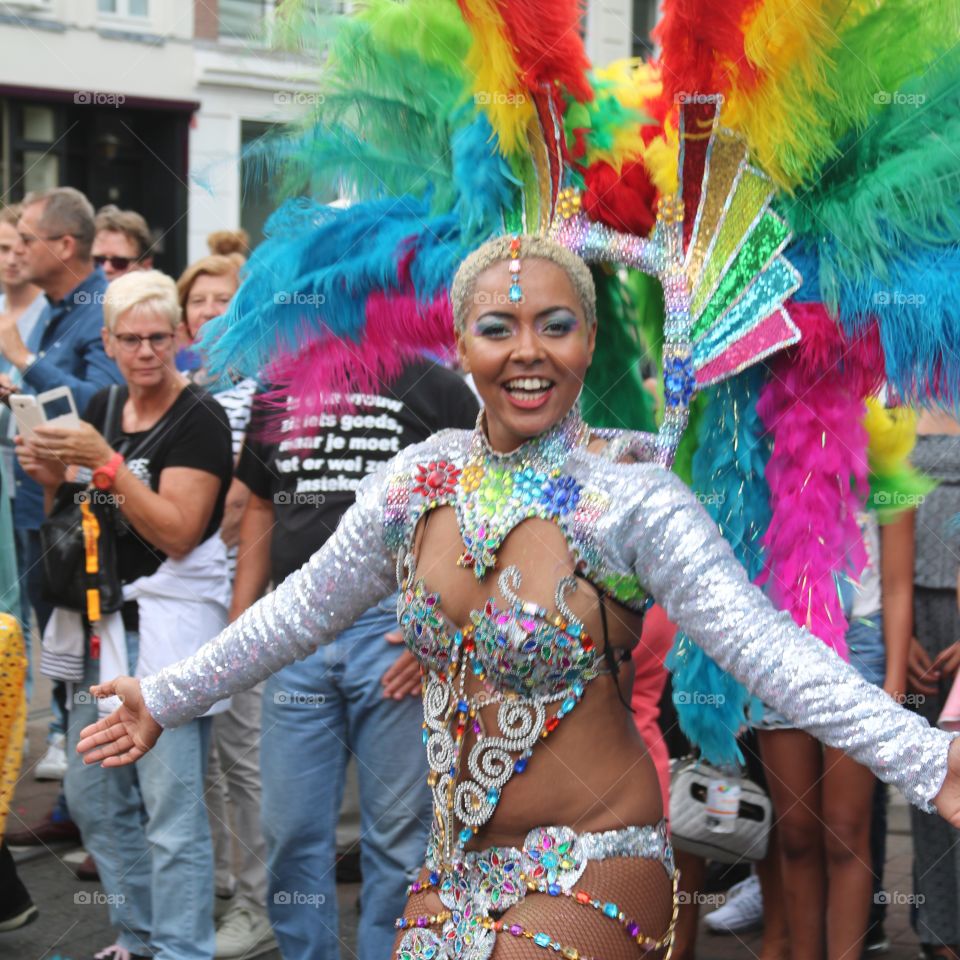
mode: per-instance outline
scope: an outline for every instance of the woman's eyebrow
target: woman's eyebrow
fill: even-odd
[[[536,316],[538,319],[558,311],[563,311],[575,316],[573,308],[563,305],[554,305],[538,312]]]

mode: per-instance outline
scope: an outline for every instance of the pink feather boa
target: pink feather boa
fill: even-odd
[[[775,603],[847,660],[845,636],[847,624],[834,578],[841,571],[858,580],[867,560],[857,519],[867,496],[867,435],[863,426],[864,398],[876,390],[883,371],[882,354],[875,325],[854,342],[844,340],[837,324],[821,304],[790,304],[790,315],[802,330],[801,343],[771,364],[772,375],[758,401],[758,412],[774,441],[773,451],[765,473],[771,496],[772,519],[764,539],[768,560],[763,578]]]

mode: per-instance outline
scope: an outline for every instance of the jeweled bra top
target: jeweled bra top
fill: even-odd
[[[422,579],[418,579],[408,540],[398,552],[398,616],[406,643],[424,667],[424,738],[436,813],[431,849],[444,861],[456,860],[473,834],[492,817],[507,781],[526,770],[536,744],[548,737],[579,702],[589,682],[616,665],[604,636],[602,645],[594,642],[565,599],[578,588],[577,576],[562,577],[555,587],[554,612],[522,598],[522,575],[516,566],[505,567],[496,578],[504,605],[491,598],[461,626],[451,623],[442,611],[440,594],[428,592]],[[587,445],[590,433],[575,408],[557,427],[507,455],[492,452],[479,425],[465,461],[435,460],[417,464],[407,481],[416,499],[407,518],[409,532],[434,509],[447,504],[455,509],[464,546],[458,565],[472,569],[480,581],[495,567],[497,551],[509,532],[530,517],[556,522],[566,535],[581,566],[585,566],[571,524],[589,504],[580,483],[562,471],[573,450]],[[497,708],[495,728],[483,719],[482,707]],[[635,587],[623,598],[636,607],[644,600]],[[472,736],[474,740],[468,751],[464,743]],[[601,600],[607,588],[598,584]]]

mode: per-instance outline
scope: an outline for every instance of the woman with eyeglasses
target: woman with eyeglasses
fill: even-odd
[[[99,498],[111,498],[118,510],[117,562],[126,602],[122,611],[128,671],[145,676],[195,651],[224,627],[229,601],[226,549],[218,533],[232,470],[230,429],[223,409],[202,387],[188,382],[174,364],[181,313],[175,282],[157,271],[138,271],[119,278],[108,286],[104,304],[104,345],[124,376],[109,417],[110,389],[93,396],[80,428],[39,427],[29,443],[18,442],[18,454],[26,472],[44,486],[48,508],[58,487],[75,472],[80,482],[90,478]],[[211,721],[209,714],[182,727],[150,764],[117,771],[82,765],[75,751],[80,729],[97,719],[99,704],[79,695],[71,705],[68,732],[66,791],[69,806],[99,870],[114,925],[121,931],[116,944],[98,955],[113,959],[154,955],[198,960],[213,955],[213,863],[209,825],[202,797]],[[101,657],[88,636],[83,647],[84,676],[77,690],[100,678],[101,668],[113,675],[104,642]]]

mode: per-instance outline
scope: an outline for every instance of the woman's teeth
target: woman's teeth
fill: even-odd
[[[541,378],[520,378],[509,381],[504,384],[504,388],[512,394],[530,397],[541,395],[550,389],[553,385],[552,381]]]

